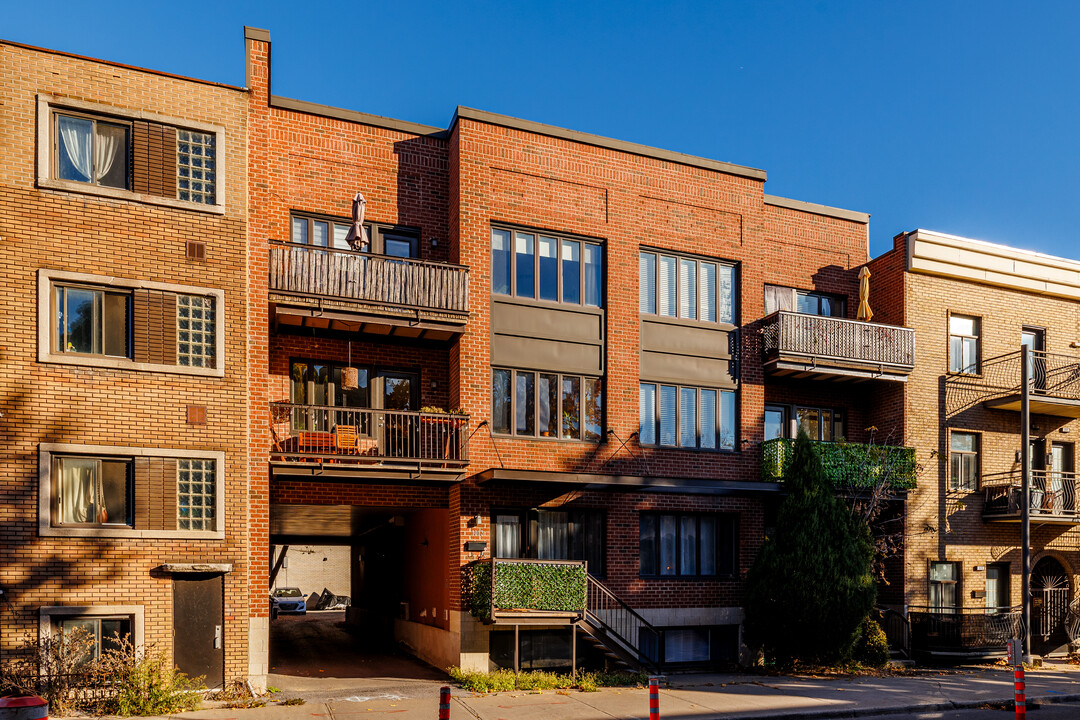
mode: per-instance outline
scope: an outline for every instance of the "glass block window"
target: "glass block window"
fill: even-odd
[[[216,204],[216,135],[179,129],[177,133],[177,186],[179,199],[208,204]]]
[[[177,295],[177,359],[179,365],[195,367],[215,367],[215,317],[213,297],[190,295]]]
[[[177,507],[177,530],[207,530],[212,531],[216,529],[215,505],[216,488],[215,465],[214,460],[198,459],[178,459]]]

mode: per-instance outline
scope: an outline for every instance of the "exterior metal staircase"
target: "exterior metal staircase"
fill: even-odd
[[[576,623],[594,645],[601,646],[611,666],[642,670],[648,672],[656,672],[660,670],[659,654],[661,633],[652,625],[602,583],[590,575],[587,577],[586,606],[582,618]]]

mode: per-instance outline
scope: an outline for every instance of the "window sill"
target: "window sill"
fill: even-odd
[[[128,539],[136,540],[145,539],[213,540],[217,541],[225,539],[224,531],[197,531],[134,529],[127,527],[69,527],[48,525],[50,526],[39,526],[39,537],[91,538]]]
[[[659,580],[663,580],[683,582],[688,582],[734,581],[739,579],[734,575],[712,575],[708,576],[702,575],[649,575],[639,574],[639,579],[652,581]]]
[[[983,376],[982,372],[969,373],[953,371],[949,370],[946,374],[948,377],[981,379]]]
[[[38,361],[42,363],[49,363],[108,369],[163,373],[208,377],[224,377],[224,367],[207,368],[137,362],[124,358],[101,356],[78,355],[63,353],[47,353],[39,355]]]
[[[704,453],[720,455],[735,455],[739,452],[735,449],[726,449],[698,448],[679,446],[668,446],[653,444],[647,444],[639,443],[639,447],[643,449],[671,451],[683,451],[699,453]]]
[[[535,307],[540,307],[558,310],[587,313],[597,315],[603,315],[605,307],[578,303],[572,303],[524,297],[492,292],[491,297],[493,302],[498,302]]]
[[[495,439],[504,440],[536,441],[580,445],[599,445],[603,443],[603,439],[595,440],[588,440],[541,436],[509,435],[510,434],[491,433]]]
[[[725,332],[734,332],[737,328],[736,324],[716,321],[707,321],[695,319],[687,319],[657,314],[643,313],[638,312],[640,321],[686,327],[690,327]]]
[[[225,206],[221,203],[212,205],[147,194],[143,194],[123,189],[98,186],[86,183],[56,179],[47,177],[39,177],[37,181],[37,187],[113,199],[136,202],[198,212],[206,214],[225,215]]]

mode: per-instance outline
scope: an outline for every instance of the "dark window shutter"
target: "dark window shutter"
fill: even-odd
[[[177,198],[177,131],[174,127],[163,126],[161,140],[161,163],[159,167],[160,171],[162,191],[161,195],[165,197]]]
[[[133,525],[135,529],[150,529],[149,505],[150,495],[150,459],[143,457],[135,457],[134,462],[133,511]]]
[[[133,357],[136,362],[150,363],[150,290],[138,289],[133,292]]]
[[[150,291],[149,296],[149,315],[148,330],[150,363],[164,364],[164,341],[162,329],[164,318],[164,301],[163,294],[159,291]]]
[[[149,176],[150,172],[149,157],[149,123],[138,121],[133,123],[132,140],[132,158],[133,178],[132,187],[134,192],[145,194],[149,193]]]

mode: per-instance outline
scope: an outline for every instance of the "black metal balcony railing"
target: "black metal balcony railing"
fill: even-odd
[[[1028,374],[1032,396],[1047,396],[1080,401],[1080,357],[1050,353],[1042,351],[1029,351]],[[984,360],[979,370],[978,384],[987,391],[997,391],[1004,394],[1020,392],[1022,380],[1022,363],[1020,350]]]
[[[275,402],[271,404],[272,457],[281,460],[322,460],[355,465],[402,462],[436,465],[465,464],[467,459],[469,415],[334,407]]]
[[[468,313],[468,267],[404,258],[300,245],[275,243],[270,245],[270,290],[288,293],[396,306],[404,308],[459,314]]]
[[[808,359],[852,362],[910,372],[914,366],[915,343],[913,329],[903,327],[831,317],[802,314],[788,311],[778,311],[765,318],[762,325],[763,351],[766,355],[774,354],[803,357]]]
[[[835,488],[869,488],[883,482],[893,489],[902,490],[915,488],[918,468],[914,449],[900,446],[870,445],[838,441],[834,442],[813,442],[812,446],[819,455],[827,477]],[[792,458],[795,440],[778,438],[762,442],[762,467],[763,479],[768,482],[779,482],[787,471]]]
[[[1032,470],[1030,482],[1030,517],[1042,519],[1080,522],[1080,515],[1077,511],[1077,474],[1072,472]],[[1022,514],[1021,486],[1022,482],[1019,470],[982,476],[981,484],[986,494],[983,515],[987,518],[997,517],[1017,520]]]
[[[986,655],[1005,654],[1008,640],[1020,637],[1023,626],[1021,607],[997,608],[953,608],[911,607],[908,613],[912,653],[946,654],[951,655]]]

